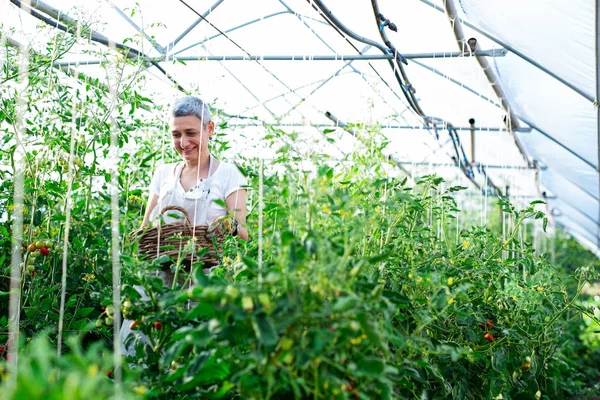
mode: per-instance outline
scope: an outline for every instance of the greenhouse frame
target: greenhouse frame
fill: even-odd
[[[172,0],[6,0],[0,3],[2,90],[0,177],[8,195],[0,199],[0,237],[12,251],[1,261],[0,300],[6,300],[7,319],[0,316],[0,356],[11,354],[5,379],[0,358],[0,382],[13,390],[10,398],[43,398],[52,392],[20,391],[27,383],[18,379],[16,359],[20,357],[17,335],[27,342],[39,330],[19,327],[20,320],[38,318],[17,291],[32,296],[28,273],[53,271],[44,284],[57,294],[52,326],[58,338],[37,346],[57,346],[57,371],[77,371],[60,353],[80,354],[66,345],[66,336],[84,329],[87,315],[76,314],[83,308],[98,321],[99,339],[113,340],[112,355],[95,369],[111,363],[110,382],[116,382],[114,398],[133,396],[199,398],[458,398],[575,398],[600,394],[600,380],[569,377],[563,387],[541,369],[561,347],[558,328],[544,340],[513,331],[482,312],[470,317],[481,342],[474,357],[463,342],[469,334],[433,339],[422,358],[483,360],[503,378],[469,382],[449,379],[438,367],[377,361],[404,348],[397,336],[384,334],[395,318],[370,326],[368,315],[379,311],[354,305],[362,295],[331,298],[333,311],[361,310],[346,329],[365,333],[348,340],[358,348],[364,339],[377,351],[363,356],[369,372],[358,373],[363,355],[339,361],[335,379],[303,368],[321,369],[313,358],[301,365],[301,356],[287,351],[304,339],[316,348],[346,328],[332,324],[322,332],[305,327],[305,336],[286,339],[271,302],[285,290],[261,291],[269,273],[263,266],[278,265],[279,250],[269,256],[270,246],[292,246],[299,239],[307,255],[317,243],[329,242],[328,254],[297,262],[343,264],[350,255],[335,257],[337,231],[329,217],[352,223],[343,211],[372,196],[374,212],[387,222],[390,196],[398,196],[398,208],[415,218],[421,205],[427,229],[417,234],[429,247],[394,247],[398,257],[386,260],[386,245],[402,222],[382,223],[381,233],[362,233],[354,250],[371,262],[401,265],[403,277],[373,266],[378,281],[331,291],[344,294],[367,287],[401,310],[417,301],[402,279],[431,281],[432,291],[423,305],[442,292],[446,327],[466,316],[467,311],[448,312],[472,287],[456,273],[433,271],[426,279],[415,265],[451,242],[455,247],[436,260],[451,269],[450,260],[478,269],[497,261],[503,284],[487,276],[504,290],[495,308],[518,314],[509,301],[520,297],[510,285],[527,284],[532,296],[550,293],[550,285],[528,281],[563,259],[567,234],[597,258],[574,258],[564,281],[581,275],[578,281],[554,287],[553,295],[528,304],[550,311],[539,321],[545,328],[578,315],[591,333],[598,321],[597,260],[600,256],[600,10],[599,1],[383,0]],[[167,349],[167,335],[152,337],[169,322],[145,314],[147,328],[139,345],[160,348],[138,364],[172,370],[165,379],[151,367],[135,373],[134,363],[122,362],[121,324],[147,312],[133,288],[151,284],[129,271],[136,262],[123,229],[133,230],[126,218],[140,224],[153,169],[178,160],[167,131],[172,104],[183,95],[200,96],[213,112],[216,139],[211,144],[221,159],[238,165],[247,178],[249,242],[241,250],[227,241],[219,263],[240,266],[221,290],[230,301],[243,301],[225,317],[214,311],[189,312],[181,322],[207,318],[206,331],[215,337],[236,312],[265,310],[248,323],[260,347],[272,350],[251,380],[215,358],[223,348],[213,343],[191,361],[185,358],[185,328],[172,321],[176,343]],[[308,204],[301,212],[278,210],[294,197],[282,187],[300,170],[309,171],[297,183]],[[354,173],[372,180],[373,192],[347,196],[344,166],[358,164]],[[206,300],[200,287],[209,283],[191,273],[185,282],[187,309]],[[80,211],[97,216],[98,251],[78,219]],[[405,198],[394,180],[443,196]],[[405,329],[427,332],[439,317],[416,317]],[[515,348],[501,348],[516,343],[534,350],[513,363]],[[256,267],[256,293],[239,282]],[[580,340],[597,356],[598,334]],[[355,230],[372,222],[359,206]],[[332,204],[311,206],[323,189]],[[83,293],[72,278],[73,267],[86,284]],[[195,353],[210,338],[191,338]],[[460,252],[476,251],[481,236],[482,250],[458,261]],[[496,223],[501,240],[499,251],[492,244]],[[285,378],[267,369],[294,368]],[[358,262],[349,266],[348,282],[355,280]],[[252,358],[242,344],[230,353]],[[267,200],[270,190],[279,190],[280,202]],[[109,392],[88,382],[89,394]],[[296,231],[301,217],[307,219],[307,232]],[[409,222],[400,237],[417,235]],[[554,286],[564,279],[543,275]],[[316,226],[330,230],[319,240]],[[104,285],[90,283],[104,273]],[[583,292],[595,300],[579,302]],[[547,342],[552,351],[536,350]],[[309,285],[307,290],[330,298]],[[139,372],[140,386],[131,382]],[[524,312],[519,318],[537,318]]]

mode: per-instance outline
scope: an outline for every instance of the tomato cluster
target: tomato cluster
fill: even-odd
[[[34,241],[28,245],[25,241],[23,242],[24,256],[24,261],[20,265],[21,269],[27,268],[26,269],[28,273],[33,276],[37,275],[40,271],[36,270],[35,263],[36,259],[41,256],[46,257],[50,255],[50,251],[54,246],[52,241],[45,242],[38,240]]]

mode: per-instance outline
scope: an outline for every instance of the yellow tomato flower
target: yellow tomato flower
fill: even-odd
[[[448,305],[452,305],[454,302],[454,298],[451,298],[447,300],[447,303]]]
[[[451,286],[453,285],[453,278],[451,277],[450,276],[447,280],[448,285]]]
[[[414,275],[411,273],[409,273],[408,277],[410,278],[408,279],[413,279]]]
[[[417,283],[421,283],[423,280],[422,276],[421,278],[420,276],[417,280]]]
[[[147,389],[144,385],[140,385],[134,388],[134,393],[141,396],[147,393]]]
[[[88,369],[88,376],[93,376],[97,374],[99,370],[98,365],[94,364],[91,364]]]
[[[536,291],[541,291],[544,289],[540,286],[539,285],[536,289],[538,290]]]
[[[469,247],[469,242],[465,240],[462,242],[462,246],[464,250],[465,249]]]
[[[14,206],[15,205],[11,204],[7,206],[8,211],[12,211],[14,210]]]

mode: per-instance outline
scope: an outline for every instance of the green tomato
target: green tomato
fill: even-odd
[[[105,310],[108,318],[112,318],[114,314],[114,307],[112,305],[108,305]]]
[[[36,258],[40,256],[41,254],[39,250],[37,250],[33,252],[30,255],[30,257]]]
[[[27,261],[27,263],[30,267],[31,266],[33,265],[35,261],[34,258],[30,257],[29,257]]]
[[[31,272],[35,271],[35,266],[33,265],[28,265],[27,267],[27,271],[31,273]]]

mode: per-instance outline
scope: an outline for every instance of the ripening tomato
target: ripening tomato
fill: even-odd
[[[30,244],[28,247],[28,251],[31,252],[33,252],[37,250],[37,248],[35,244]]]
[[[130,325],[130,327],[129,325],[130,330],[135,330],[139,326],[139,322],[137,321],[133,321]]]
[[[36,249],[40,249],[44,247],[46,247],[45,243],[41,241],[37,241],[35,244]]]
[[[160,321],[156,321],[152,323],[152,327],[155,329],[159,330],[162,329],[162,323]]]
[[[488,320],[487,323],[488,329],[492,329],[493,325],[492,321],[490,320]]]
[[[484,335],[484,339],[486,339],[489,343],[490,341],[490,343],[495,341],[497,339],[489,332]]]

